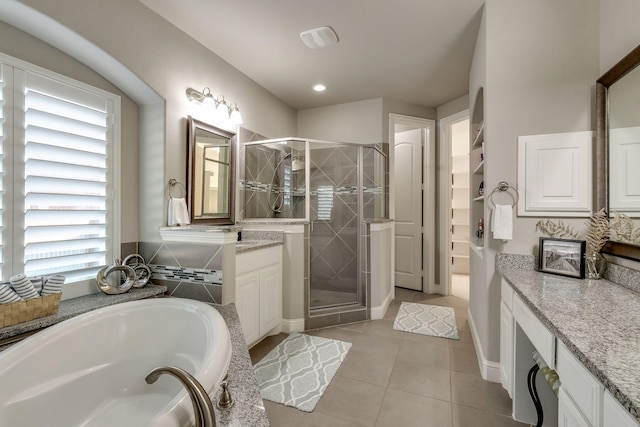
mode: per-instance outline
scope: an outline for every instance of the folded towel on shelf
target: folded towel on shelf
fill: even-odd
[[[23,300],[12,288],[7,285],[0,285],[0,304],[7,304]]]
[[[491,230],[493,233],[493,238],[497,240],[511,240],[513,232],[513,207],[510,205],[500,205],[496,204],[492,213],[491,226]]]
[[[27,299],[38,298],[40,295],[36,291],[32,282],[26,275],[21,273],[16,275],[12,276],[9,280],[16,293],[22,298],[26,300]]]
[[[49,295],[58,293],[62,292],[62,288],[66,279],[64,275],[56,274],[47,278],[41,293],[43,295]]]
[[[185,225],[190,225],[190,218],[185,198],[170,198],[168,205],[168,226]]]

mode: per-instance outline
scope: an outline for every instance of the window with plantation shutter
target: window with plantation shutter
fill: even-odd
[[[40,70],[34,71],[13,66],[13,141],[5,140],[3,145],[12,147],[13,186],[12,227],[11,238],[3,227],[3,245],[10,241],[12,261],[11,269],[3,266],[3,280],[8,280],[8,275],[23,272],[29,276],[60,274],[67,276],[66,284],[95,278],[97,271],[114,258],[112,249],[116,242],[113,220],[114,202],[114,177],[115,116],[119,100],[116,96],[75,81]],[[8,201],[5,197],[3,206],[6,210]],[[5,166],[8,162],[5,156],[2,162]]]

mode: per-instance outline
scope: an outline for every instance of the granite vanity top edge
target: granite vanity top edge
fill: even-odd
[[[222,410],[215,407],[217,425],[221,427],[226,426],[241,426],[264,427],[269,426],[266,410],[262,399],[245,339],[235,305],[231,304],[224,305],[210,304],[220,312],[228,327],[232,346],[232,354],[228,372],[228,381],[229,391],[236,404],[230,408]],[[221,392],[220,389],[215,397],[214,402],[219,400]]]
[[[242,227],[235,225],[187,225],[185,226],[169,226],[159,227],[159,231],[171,231],[194,232],[208,232],[206,233],[221,232],[225,233],[232,232],[237,232],[242,230]]]
[[[639,308],[634,313],[640,311],[640,296],[631,290],[605,279],[591,280],[568,278],[510,266],[498,265],[498,271],[516,293],[542,322],[567,348],[603,385],[636,420],[640,422],[640,391],[637,386],[640,382],[640,366],[630,361],[624,360],[612,364],[610,359],[616,356],[626,359],[633,354],[631,348],[623,355],[615,352],[619,346],[624,348],[625,336],[640,339],[640,325],[632,319],[622,322],[617,322],[611,318],[611,311],[608,310],[607,301],[629,301]],[[591,298],[594,295],[606,295],[606,301],[601,303]],[[561,302],[574,309],[565,312],[558,307]],[[609,340],[605,337],[612,333],[620,339]],[[607,330],[598,334],[597,326]],[[575,342],[583,340],[582,345]],[[640,314],[635,318],[640,321]]]
[[[373,224],[379,224],[392,222],[396,221],[394,219],[384,218],[366,218],[362,220],[364,223]]]
[[[304,220],[284,220],[276,219],[272,220],[264,219],[259,219],[257,220],[248,220],[238,221],[237,224],[244,225],[305,225],[310,224],[310,221]]]
[[[282,246],[284,242],[280,241],[276,241],[260,240],[255,241],[247,240],[243,240],[236,244],[236,254],[244,253],[276,246]]]
[[[135,288],[126,293],[117,295],[107,295],[101,292],[61,301],[58,312],[55,314],[8,326],[0,329],[0,340],[14,337],[23,334],[39,330],[58,323],[81,314],[101,308],[120,303],[142,299],[164,294],[168,288],[164,286],[148,285],[143,288]]]

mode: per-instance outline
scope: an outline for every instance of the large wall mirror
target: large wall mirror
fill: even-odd
[[[640,46],[638,46],[596,81],[596,109],[597,119],[596,142],[596,179],[595,208],[600,210],[603,206],[609,213],[613,224],[618,226],[620,233],[613,232],[610,240],[602,252],[634,260],[640,261],[640,66]]]
[[[187,198],[192,224],[234,224],[234,154],[235,134],[226,131],[189,117],[187,131],[188,149],[187,164]]]

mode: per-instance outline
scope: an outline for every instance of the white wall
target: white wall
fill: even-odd
[[[244,127],[271,137],[287,136],[296,133],[297,117],[295,111],[200,44],[137,1],[125,0],[60,0],[53,2],[46,0],[25,0],[23,3],[59,22],[110,55],[140,78],[165,100],[165,124],[149,117],[154,112],[144,108],[140,110],[141,132],[154,134],[153,140],[141,145],[141,157],[137,168],[130,168],[131,180],[136,174],[140,179],[140,240],[159,240],[158,227],[166,224],[166,181],[172,177],[184,182],[186,175],[186,116],[190,115],[216,125],[185,97],[185,90],[190,87],[200,90],[208,86],[214,95],[223,94],[227,100],[237,102],[244,119]],[[124,222],[134,219],[123,217]],[[5,15],[2,19],[11,19]]]

